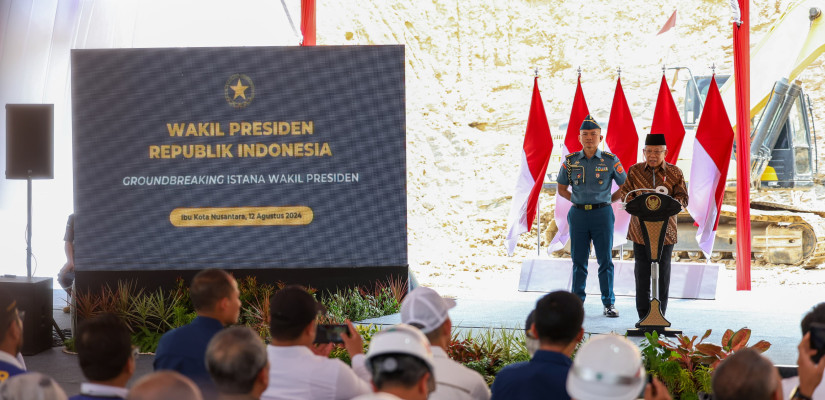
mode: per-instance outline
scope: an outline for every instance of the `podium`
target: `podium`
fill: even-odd
[[[661,259],[661,253],[664,243],[669,218],[679,213],[682,207],[680,203],[668,195],[658,192],[642,194],[627,203],[626,211],[639,219],[643,237],[651,264],[652,295],[649,312],[637,325],[637,329],[628,329],[627,336],[643,336],[647,332],[657,331],[660,335],[672,336],[683,333],[681,330],[670,329],[671,324],[664,316],[661,310],[659,295],[659,263]]]

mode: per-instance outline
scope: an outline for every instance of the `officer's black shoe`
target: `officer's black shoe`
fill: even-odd
[[[604,311],[604,315],[608,317],[613,318],[619,317],[619,312],[615,309],[614,305],[610,304],[612,305],[605,306]]]

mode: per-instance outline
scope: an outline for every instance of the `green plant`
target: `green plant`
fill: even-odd
[[[524,332],[520,329],[513,330],[503,329],[497,330],[489,329],[484,331],[479,335],[474,335],[472,331],[466,331],[462,338],[457,331],[452,335],[447,352],[450,358],[481,374],[488,384],[492,384],[496,375],[501,369],[510,364],[529,360],[530,356],[526,350]]]
[[[258,284],[256,278],[251,276],[248,276],[239,283],[239,290],[241,294],[242,309],[240,323],[250,327],[256,331],[264,340],[268,342],[270,337],[270,330],[269,326],[270,316],[270,298],[275,292],[275,286],[268,284]]]
[[[141,290],[130,297],[130,309],[127,315],[127,321],[133,332],[137,333],[142,328],[146,328],[150,331],[158,333],[163,333],[176,327],[173,323],[177,320],[182,320],[183,316],[180,311],[176,311],[176,307],[180,308],[179,299],[179,295],[174,291],[167,293],[160,289],[148,293]]]
[[[645,367],[649,373],[657,376],[668,388],[672,396],[676,399],[698,399],[698,392],[711,393],[711,375],[714,368],[723,360],[735,352],[748,347],[748,342],[751,335],[751,329],[743,328],[735,332],[729,329],[725,332],[719,345],[703,342],[713,333],[709,328],[697,343],[698,336],[677,335],[676,341],[661,339],[656,332],[646,334],[646,340],[642,342],[641,348]],[[762,352],[771,347],[769,342],[762,340],[750,347]]]
[[[340,289],[333,293],[327,292],[327,296],[323,297],[321,301],[327,309],[328,319],[331,323],[341,323],[345,320],[357,321],[397,313],[400,309],[400,305],[395,296],[387,286],[376,288],[374,294],[367,293],[363,288],[354,288]]]
[[[152,291],[137,288],[135,283],[118,281],[116,287],[106,286],[97,291],[76,291],[74,295],[74,311],[79,320],[93,317],[101,312],[110,312],[122,318],[132,333],[132,341],[144,352],[154,352],[161,335],[170,330],[190,323],[197,315],[191,304],[188,288],[182,278],[177,278],[174,288],[170,290],[157,289]],[[396,313],[400,308],[400,299],[405,292],[406,283],[391,280],[386,283],[377,283],[372,294],[361,288],[340,290],[322,300],[331,311],[330,322],[341,323],[346,319],[356,321]],[[247,276],[238,281],[242,306],[239,323],[253,327],[265,341],[269,342],[269,300],[276,291],[286,285],[282,282],[271,284],[260,284],[254,276]],[[358,328],[365,340],[365,347],[378,328],[371,325]],[[338,357],[348,361],[349,357],[343,349],[336,349],[333,354],[343,353]],[[66,350],[73,351],[74,341],[66,341]],[[307,291],[316,297],[316,289],[309,287]]]
[[[159,341],[162,335],[160,332],[152,331],[145,326],[141,326],[138,331],[132,334],[132,344],[138,347],[140,352],[147,353],[152,353],[156,352]]]

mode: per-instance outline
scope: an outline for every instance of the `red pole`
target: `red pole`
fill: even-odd
[[[749,0],[739,0],[740,14],[741,23],[734,22],[733,27],[734,49],[734,67],[736,106],[736,133],[735,137],[737,172],[737,215],[736,220],[737,242],[736,273],[737,290],[751,290],[751,262],[750,191],[750,71],[749,8]]]
[[[316,0],[301,0],[301,30],[303,37],[302,46],[316,46]]]

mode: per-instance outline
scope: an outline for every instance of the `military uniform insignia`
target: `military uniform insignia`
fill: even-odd
[[[615,159],[618,157],[614,154],[606,151],[603,151],[602,154],[614,159]]]
[[[598,182],[600,186],[601,185],[603,184],[603,180],[599,180]]]
[[[624,170],[622,166],[621,162],[618,162],[614,164],[614,169],[615,169],[617,173],[624,173]]]

